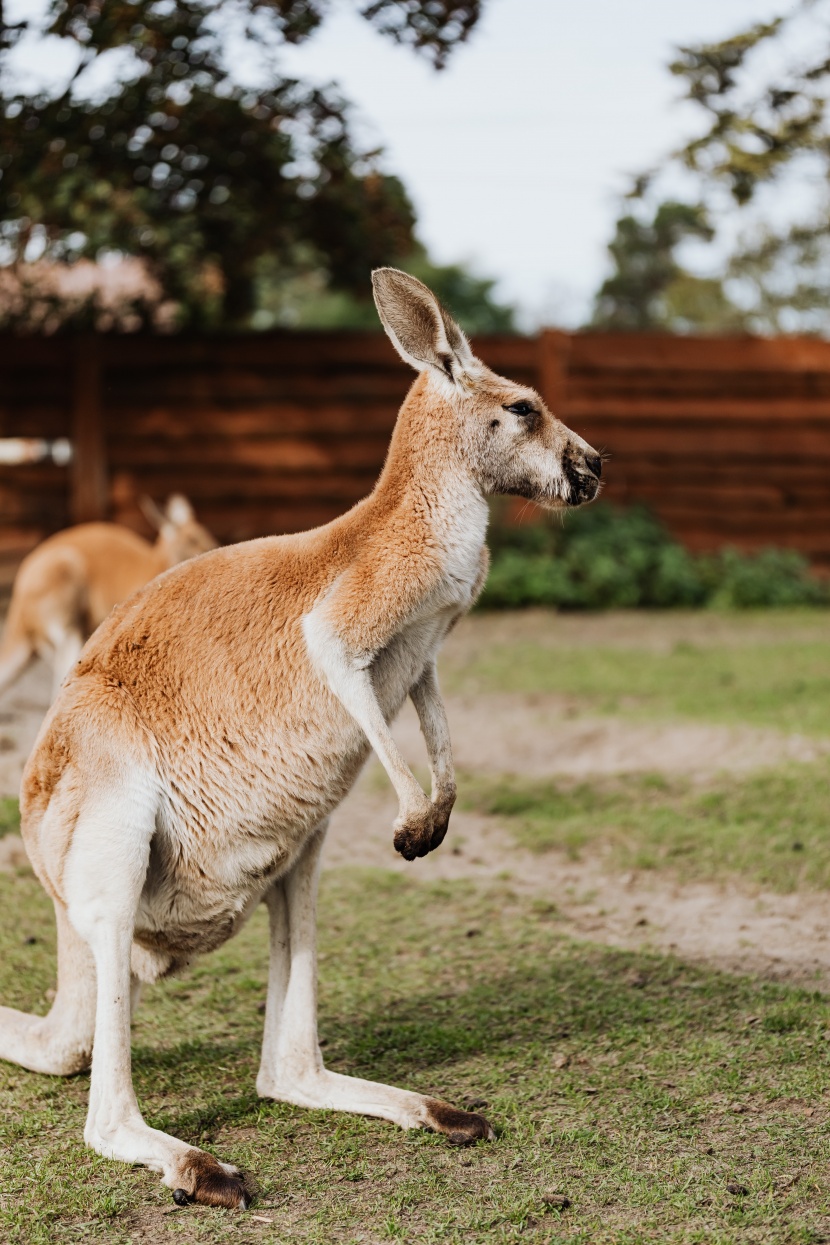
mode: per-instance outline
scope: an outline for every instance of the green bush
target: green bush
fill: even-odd
[[[671,538],[660,522],[643,507],[622,510],[602,504],[563,517],[552,516],[540,523],[518,526],[506,524],[496,509],[491,530],[492,569],[480,603],[483,608],[515,608],[538,605],[575,609],[702,607],[737,608],[830,604],[830,587],[813,576],[805,559],[793,551],[770,549],[749,557],[729,548],[716,555],[695,556]]]

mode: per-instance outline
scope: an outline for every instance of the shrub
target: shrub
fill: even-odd
[[[496,508],[491,533],[492,569],[480,603],[483,608],[515,608],[538,605],[575,609],[700,607],[741,608],[830,603],[830,588],[811,574],[807,561],[795,552],[771,549],[749,557],[731,549],[709,556],[694,556],[672,538],[659,521],[642,506],[625,510],[602,504],[559,518],[554,515],[539,523],[523,526],[507,525]]]

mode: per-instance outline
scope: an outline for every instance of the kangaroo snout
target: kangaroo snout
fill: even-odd
[[[593,501],[598,495],[601,485],[602,461],[600,455],[590,447],[578,446],[571,444],[563,456],[563,468],[569,487],[568,505],[575,507]]]

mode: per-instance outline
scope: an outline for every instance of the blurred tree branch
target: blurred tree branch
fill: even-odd
[[[413,251],[414,213],[400,180],[383,171],[379,151],[366,149],[354,136],[348,104],[334,88],[312,88],[280,74],[274,57],[283,43],[298,44],[311,37],[326,17],[328,6],[319,0],[54,0],[44,33],[77,45],[78,67],[58,95],[24,94],[0,87],[0,261],[14,264],[31,257],[64,263],[110,251],[139,256],[167,298],[178,304],[181,324],[246,326],[254,306],[258,267],[266,255],[291,264],[299,253],[311,255],[336,287],[350,291],[364,286],[370,268]],[[380,0],[357,10],[385,36],[414,47],[440,69],[453,48],[467,39],[479,16],[481,0]],[[118,75],[102,98],[87,98],[80,89],[86,68],[107,55]],[[243,46],[255,51],[265,65],[268,88],[250,89],[234,74],[234,60]],[[28,32],[0,25],[6,50]]]
[[[698,278],[685,273],[685,293],[696,297],[685,308],[690,327],[723,330],[741,326],[760,332],[830,331],[830,184],[830,0],[803,0],[771,22],[757,23],[723,41],[682,47],[669,69],[684,85],[686,98],[701,108],[705,121],[702,132],[678,150],[661,170],[644,173],[635,180],[611,253],[620,241],[626,247],[626,220],[647,231],[650,213],[659,212],[660,185],[666,169],[675,174],[679,166],[697,187],[692,193],[700,204],[707,205],[707,219],[715,224],[729,217],[747,220],[741,235],[731,227],[719,277]],[[629,262],[627,272],[629,307],[613,311],[617,320],[634,317],[630,297],[639,297],[637,315],[642,320],[656,315],[667,327],[684,321],[672,321],[672,299],[651,298],[642,279],[637,287]],[[801,194],[788,208],[792,225],[771,224],[763,216],[773,205],[773,191],[800,184]],[[666,248],[656,235],[639,239],[653,248],[648,267],[653,279],[667,264]],[[598,294],[597,313],[601,320],[608,310],[609,288],[621,280],[618,270]],[[710,285],[707,298],[701,281]]]

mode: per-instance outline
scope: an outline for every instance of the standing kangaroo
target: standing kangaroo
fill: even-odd
[[[97,522],[77,525],[48,538],[23,560],[15,579],[6,625],[0,649],[0,695],[10,687],[37,654],[53,667],[53,695],[57,695],[64,678],[77,660],[84,643],[115,606],[167,568],[217,546],[211,535],[197,522],[188,499],[173,494],[162,512],[148,501],[145,512],[158,529],[158,538],[153,545],[128,529],[113,523]]]
[[[71,1074],[93,1063],[85,1142],[103,1156],[155,1169],[179,1200],[245,1208],[249,1200],[241,1174],[207,1154],[144,1123],[131,1078],[130,1017],[141,983],[155,981],[230,938],[263,900],[270,913],[270,966],[258,1094],[270,1099],[380,1117],[406,1128],[427,1127],[461,1143],[494,1136],[486,1120],[427,1096],[327,1071],[318,1046],[316,1007],[316,892],[319,859],[329,815],[348,792],[373,747],[400,797],[393,845],[408,860],[425,855],[443,841],[455,795],[450,739],[435,672],[436,652],[449,629],[472,604],[486,577],[487,493],[513,493],[557,509],[592,500],[599,490],[600,457],[547,410],[537,393],[495,375],[474,357],[463,334],[424,284],[386,267],[372,275],[382,324],[401,355],[419,372],[398,416],[386,464],[373,493],[340,518],[309,533],[260,539],[203,555],[172,570],[117,609],[89,643],[48,715],[22,781],[22,831],[34,869],[55,903],[59,939],[57,996],[46,1018],[0,1007],[0,1056],[41,1073]],[[432,772],[432,798],[426,797],[391,738],[388,724],[409,695],[418,713]]]

